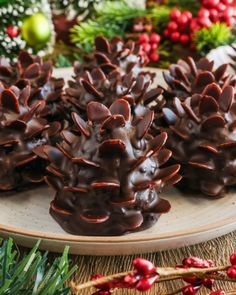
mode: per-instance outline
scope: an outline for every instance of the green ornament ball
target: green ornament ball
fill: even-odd
[[[27,45],[31,46],[34,48],[40,48],[44,46],[49,40],[51,36],[51,30],[49,21],[47,17],[42,13],[38,12],[24,19],[21,31],[23,39],[26,41]]]

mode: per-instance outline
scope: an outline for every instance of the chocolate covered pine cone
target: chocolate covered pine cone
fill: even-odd
[[[143,71],[143,68],[145,64],[144,57],[140,53],[140,46],[131,40],[125,43],[121,38],[115,37],[109,42],[104,36],[100,36],[95,39],[94,52],[88,55],[84,56],[84,63],[76,62],[74,68],[76,76],[82,76],[86,71],[90,71],[95,68],[99,67],[107,73],[115,69],[118,69],[122,75],[132,72],[134,76],[136,76],[143,72],[147,80],[153,79],[155,75],[149,72]]]
[[[68,114],[72,111],[76,111],[86,120],[86,112],[87,104],[92,101],[97,101],[102,103],[109,107],[117,99],[122,98],[128,101],[132,106],[132,113],[135,115],[143,115],[148,107],[156,110],[161,108],[159,96],[163,91],[157,87],[150,90],[150,88],[154,75],[148,72],[141,72],[143,64],[139,55],[138,56],[139,49],[132,40],[124,44],[120,39],[116,38],[109,43],[104,37],[98,37],[95,41],[95,52],[89,57],[87,57],[88,61],[84,64],[75,63],[74,69],[75,75],[73,81],[69,81],[69,87],[66,89],[64,98],[65,104],[69,109]]]
[[[185,60],[180,60],[175,64],[171,65],[168,72],[164,72],[163,75],[168,87],[169,88],[165,89],[163,94],[166,100],[168,105],[172,103],[174,97],[178,97],[181,101],[190,96],[194,94],[201,94],[206,86],[212,83],[216,83],[218,86],[223,87],[228,85],[235,86],[236,84],[236,78],[231,76],[227,73],[227,69],[228,65],[224,64],[215,70],[213,70],[214,62],[209,61],[207,58],[203,58],[196,62],[190,57]]]
[[[31,55],[27,51],[22,51],[18,57],[17,62],[10,62],[5,58],[0,56],[0,80],[6,88],[14,85],[22,90],[28,85],[31,87],[30,96],[28,100],[29,105],[36,101],[43,100],[46,102],[44,110],[39,116],[46,117],[48,120],[53,121],[59,119],[59,120],[63,119],[63,108],[61,100],[62,93],[64,85],[64,80],[61,78],[57,79],[52,76],[52,69],[53,67],[52,62],[48,61],[43,62],[41,58],[37,56],[35,57]]]
[[[84,235],[118,235],[144,229],[153,225],[161,214],[169,211],[170,207],[169,202],[160,198],[159,193],[166,185],[170,185],[179,181],[181,177],[177,174],[180,168],[178,164],[161,168],[171,156],[171,152],[163,147],[167,137],[166,133],[162,133],[154,138],[147,133],[153,119],[153,112],[149,111],[145,115],[134,122],[131,118],[131,110],[128,102],[123,99],[118,99],[108,108],[99,102],[92,102],[88,103],[87,123],[74,112],[72,116],[77,129],[82,133],[80,137],[68,131],[63,132],[64,141],[57,147],[45,146],[44,151],[51,163],[47,169],[52,175],[47,177],[47,181],[56,191],[56,196],[51,205],[50,211],[52,215],[65,230],[73,234]]]
[[[235,187],[236,183],[236,140],[235,136],[236,120],[236,103],[234,95],[234,88],[230,86],[221,87],[215,83],[211,83],[205,87],[201,94],[195,94],[187,98],[181,103],[179,99],[175,98],[172,106],[163,109],[164,117],[169,125],[168,132],[168,147],[173,151],[173,157],[177,163],[181,164],[181,174],[183,178],[180,184],[181,189],[199,191],[208,196],[214,197],[223,196],[229,187]]]
[[[31,87],[28,85],[21,89],[14,86],[7,88],[0,82],[0,191],[11,190],[18,190],[28,186],[32,183],[39,183],[43,181],[45,170],[45,161],[38,157],[37,154],[41,146],[47,143],[51,143],[49,139],[55,135],[60,129],[60,124],[56,122],[49,124],[46,119],[40,118],[40,114],[44,109],[45,105],[45,101],[37,101],[29,106],[28,104],[31,91]]]
[[[115,101],[120,98],[127,100],[132,105],[132,113],[137,116],[143,115],[146,112],[147,108],[151,108],[155,110],[159,110],[161,106],[157,99],[163,91],[159,88],[149,89],[151,82],[151,80],[145,81],[145,77],[141,74],[136,77],[132,72],[123,75],[118,69],[114,69],[109,73],[105,75],[104,68],[94,68],[91,72],[87,71],[83,77],[78,76],[75,81],[69,81],[69,86],[66,90],[66,95],[64,96],[65,104],[71,109],[77,112],[85,119],[87,119],[87,114],[86,110],[88,102],[95,101],[100,102],[104,104],[108,107]]]

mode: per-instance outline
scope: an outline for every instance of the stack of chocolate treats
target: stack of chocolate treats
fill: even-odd
[[[143,230],[155,224],[161,214],[170,211],[170,203],[160,197],[163,188],[175,185],[181,190],[201,193],[212,198],[224,196],[229,189],[236,187],[236,125],[235,76],[227,74],[227,64],[214,70],[214,64],[204,58],[196,62],[189,58],[170,66],[169,70],[163,73],[167,86],[155,85],[153,74],[145,70],[143,59],[139,52],[138,46],[131,41],[124,43],[120,38],[115,38],[109,42],[103,37],[98,37],[95,42],[94,52],[84,58],[84,63],[75,63],[74,75],[65,89],[63,79],[55,79],[52,75],[52,63],[22,52],[16,62],[8,62],[5,58],[0,58],[0,108],[1,112],[0,125],[0,157],[1,169],[0,187],[1,191],[26,189],[44,181],[57,192],[50,206],[50,213],[63,228],[70,233],[80,235],[118,235]]]

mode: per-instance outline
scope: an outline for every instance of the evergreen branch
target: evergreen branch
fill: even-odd
[[[69,270],[68,247],[66,247],[62,256],[55,259],[52,265],[49,267],[48,258],[48,253],[42,254],[38,249],[40,242],[38,242],[30,252],[22,260],[18,255],[13,244],[13,240],[9,239],[0,246],[0,295],[7,295],[13,294],[22,295],[54,295],[69,294],[70,289],[65,285],[70,276],[75,272],[76,266]]]
[[[115,24],[99,22],[91,20],[90,20],[83,22],[78,25],[74,26],[71,30],[71,39],[72,43],[76,44],[76,46],[80,48],[84,51],[86,52],[90,52],[91,51],[93,46],[94,40],[97,36],[102,35],[108,38],[109,39],[116,35],[121,37],[123,33],[118,25]]]
[[[131,7],[126,3],[123,1],[106,1],[103,3],[99,4],[95,6],[95,11],[96,11],[99,22],[101,22],[105,23],[110,21],[117,24],[123,24],[123,22],[137,17],[141,17],[146,15],[146,10],[144,9]]]
[[[222,23],[215,23],[217,24],[213,24],[210,28],[204,28],[196,32],[194,38],[194,42],[198,52],[203,55],[208,53],[209,51],[222,45],[231,44],[233,36],[232,35],[231,30],[226,24]]]

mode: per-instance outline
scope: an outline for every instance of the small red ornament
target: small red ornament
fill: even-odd
[[[10,25],[10,26],[7,27],[6,30],[7,35],[11,38],[14,38],[18,36],[20,32],[19,28],[15,26]]]

